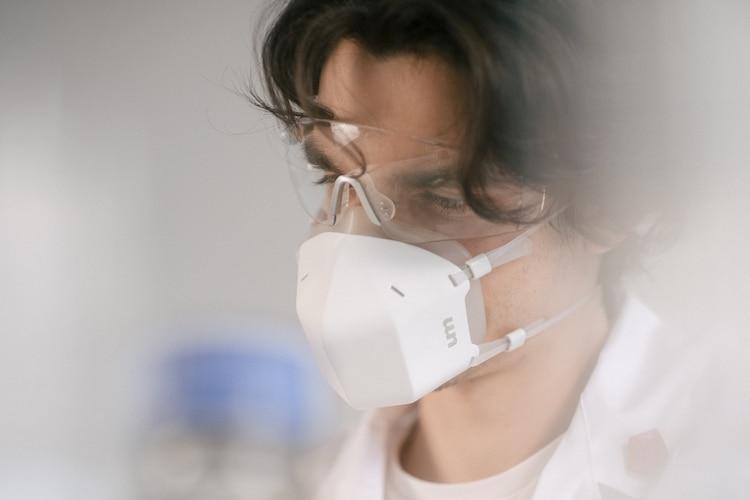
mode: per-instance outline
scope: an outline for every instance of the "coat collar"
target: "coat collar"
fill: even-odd
[[[580,399],[579,405],[563,440],[545,469],[534,497],[538,499],[555,498],[588,498],[611,499],[642,498],[679,448],[687,433],[690,410],[690,390],[697,377],[696,363],[699,352],[686,341],[684,335],[666,328],[653,313],[638,300],[631,296],[626,302],[605,346],[600,354],[598,362]]]

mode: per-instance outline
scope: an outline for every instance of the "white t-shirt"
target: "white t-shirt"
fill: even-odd
[[[558,438],[521,463],[498,475],[470,482],[449,484],[424,481],[409,474],[401,467],[398,457],[400,445],[404,440],[399,440],[399,445],[390,450],[389,466],[386,473],[385,500],[530,500],[542,472],[561,439]]]

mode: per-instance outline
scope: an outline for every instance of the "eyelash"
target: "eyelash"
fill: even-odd
[[[465,201],[440,196],[432,192],[427,191],[422,194],[423,198],[428,202],[437,206],[445,212],[463,212],[467,206]]]
[[[316,173],[320,175],[320,178],[314,181],[315,185],[323,185],[332,184],[341,174],[334,168],[329,165],[325,164],[321,162],[308,162],[308,166],[312,168]]]
[[[326,185],[333,184],[339,176],[339,174],[329,171],[321,170],[321,175],[319,179],[315,181],[315,185]]]

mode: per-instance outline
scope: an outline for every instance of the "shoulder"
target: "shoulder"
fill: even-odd
[[[683,330],[663,321],[636,296],[631,295],[626,300],[612,327],[610,336],[601,353],[595,370],[584,393],[588,397],[601,398],[615,405],[624,404],[627,400],[634,404],[638,400],[645,404],[647,395],[660,391],[665,391],[676,395],[696,382],[696,365],[701,365],[705,354],[705,349]]]
[[[640,498],[653,486],[655,479],[669,467],[690,435],[695,423],[696,392],[707,352],[693,336],[663,321],[634,295],[625,301],[611,329],[610,336],[601,352],[596,366],[580,398],[579,406],[561,443],[545,471],[538,491],[565,491],[561,498],[578,498],[584,491],[588,495],[608,497],[603,492],[616,492],[627,497]]]
[[[581,411],[598,422],[600,416],[606,415],[607,427],[618,426],[629,436],[656,429],[663,437],[669,447],[676,450],[685,436],[689,425],[699,380],[707,358],[707,347],[696,341],[693,335],[662,320],[636,296],[629,296],[611,330],[610,336],[601,353],[596,367],[582,395],[581,402]]]

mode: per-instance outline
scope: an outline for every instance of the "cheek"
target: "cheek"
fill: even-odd
[[[550,315],[567,304],[559,295],[570,294],[577,287],[575,283],[582,272],[581,266],[576,263],[572,254],[576,254],[566,242],[560,241],[559,235],[551,235],[545,232],[539,232],[532,239],[534,247],[531,254],[497,268],[480,280],[485,306],[485,315],[487,323],[487,340],[494,340],[517,328],[526,326],[539,319]],[[477,248],[469,248],[474,254]],[[478,251],[488,251],[485,247]]]
[[[538,293],[536,285],[531,276],[533,272],[531,261],[532,257],[528,256],[522,259],[497,268],[491,273],[480,280],[485,306],[485,314],[487,325],[487,340],[494,340],[519,327],[524,326],[534,320],[527,320],[531,315],[532,304],[536,302],[535,297]]]

